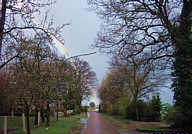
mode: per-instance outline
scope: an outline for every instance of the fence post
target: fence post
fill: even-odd
[[[39,110],[38,112],[38,126],[40,126],[41,119],[40,112]]]
[[[4,116],[4,134],[7,134],[7,116]]]
[[[12,107],[11,112],[11,117],[14,118],[14,109]]]
[[[25,115],[26,114],[22,113],[22,121],[23,127],[23,131],[26,132],[26,131],[25,122],[26,124],[25,119]]]

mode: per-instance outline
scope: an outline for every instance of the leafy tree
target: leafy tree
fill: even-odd
[[[98,91],[99,96],[102,102],[102,111],[105,112],[109,112],[109,110],[111,114],[117,114],[119,113],[118,108],[118,103],[120,98],[123,94],[127,94],[125,90],[125,92],[123,92],[123,84],[124,79],[119,70],[115,70],[108,73],[106,77],[102,82],[102,83],[99,88]]]
[[[79,87],[79,90],[76,90],[76,93],[80,94],[75,96],[77,97],[75,98],[79,99],[79,101],[75,103],[78,104],[80,107],[82,99],[87,99],[91,93],[91,90],[96,87],[97,81],[96,75],[95,73],[87,62],[78,58],[75,58],[74,60],[75,74],[75,78],[76,82]]]
[[[19,92],[14,96],[22,101],[25,107],[24,109],[26,113],[27,119],[27,132],[30,133],[29,122],[29,116],[32,106],[33,106],[37,107],[36,108],[37,113],[41,105],[47,103],[47,107],[51,103],[55,96],[56,96],[57,92],[55,92],[56,82],[54,75],[53,65],[51,65],[47,62],[52,60],[53,55],[51,52],[50,47],[45,43],[47,43],[45,39],[43,41],[38,38],[34,38],[34,40],[21,40],[20,45],[14,47],[15,51],[19,51],[20,53],[19,58],[16,59],[15,63],[10,66],[9,71],[12,72],[12,73],[15,78],[13,81],[15,84],[13,87]],[[32,45],[27,45],[30,43]],[[49,119],[49,116],[46,118]],[[47,113],[49,112],[47,109]],[[10,94],[12,94],[11,91]],[[49,107],[46,108],[49,109]]]
[[[138,120],[138,119],[140,120],[149,121],[153,121],[155,120],[151,119],[151,114],[150,110],[151,110],[149,105],[148,103],[143,101],[144,100],[139,99],[137,102],[137,104],[136,106],[132,101],[126,108],[126,118],[129,119],[134,120]],[[138,113],[137,114],[135,110],[137,105]]]
[[[145,61],[145,57],[135,58],[126,59],[124,55],[122,55],[118,57],[117,56],[113,58],[115,59],[111,63],[113,67],[117,67],[122,68],[124,76],[126,78],[124,82],[124,86],[125,90],[128,90],[131,94],[132,99],[133,103],[135,106],[136,116],[137,118],[135,119],[139,120],[139,112],[137,108],[137,101],[143,97],[147,97],[148,95],[156,90],[158,90],[159,85],[163,86],[163,82],[162,77],[156,70],[155,72],[155,65],[151,63],[145,64],[144,59]]]
[[[100,99],[102,100],[102,107],[105,113],[106,111],[110,109],[111,113],[114,114],[120,114],[124,113],[124,117],[126,114],[126,108],[131,102],[132,104],[135,112],[134,113],[136,118],[133,119],[141,120],[140,119],[139,113],[141,113],[138,104],[140,99],[147,96],[154,91],[157,90],[160,85],[164,85],[162,83],[161,75],[157,74],[158,73],[154,71],[154,67],[153,64],[144,64],[143,61],[144,58],[136,59],[137,58],[132,58],[132,60],[127,60],[125,57],[121,56],[116,56],[112,59],[111,66],[111,72],[107,74],[107,76],[103,81],[101,85],[98,90]],[[122,109],[124,112],[119,113]],[[123,102],[126,100],[128,102]],[[122,102],[123,106],[121,104]],[[123,99],[126,98],[128,99]]]
[[[153,119],[154,117],[154,121],[160,121],[161,117],[161,113],[160,113],[162,109],[161,105],[161,101],[159,95],[155,96],[153,96],[151,102],[151,109],[152,113],[151,111],[152,115]]]

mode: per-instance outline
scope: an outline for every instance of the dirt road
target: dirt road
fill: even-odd
[[[91,112],[89,118],[88,117],[86,128],[83,129],[81,133],[82,134],[120,134],[114,126],[112,126],[112,124],[101,115],[100,114],[95,112]]]

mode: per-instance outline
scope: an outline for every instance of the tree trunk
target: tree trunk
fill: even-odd
[[[57,107],[56,111],[57,109],[56,114],[56,119],[57,121],[59,117],[58,116],[58,110],[59,110],[58,106],[59,104],[57,102]]]
[[[26,122],[27,126],[27,134],[31,134],[30,127],[30,109],[28,104],[26,102],[25,106],[26,104],[26,120],[27,124]]]
[[[23,131],[26,132],[25,119],[25,115],[26,114],[22,113],[22,119]]]
[[[4,134],[7,134],[7,116],[4,116]]]
[[[14,109],[12,107],[11,113],[11,117],[14,118]]]
[[[40,113],[38,110],[38,126],[40,126],[41,121],[40,117],[41,119]]]
[[[37,126],[38,126],[38,111],[39,113],[37,106],[35,109],[35,116],[34,125]]]
[[[139,113],[138,109],[137,100],[135,102],[135,110],[136,116],[136,120],[139,121]]]
[[[46,126],[49,126],[50,124],[49,125],[50,121],[50,109],[49,104],[47,104],[46,115]]]
[[[6,17],[6,12],[7,0],[2,0],[2,2],[1,7],[2,5],[1,9],[1,13],[0,16],[1,14],[0,19],[0,58],[1,60],[2,49],[3,35],[4,28]]]
[[[41,107],[40,114],[42,123],[46,122],[45,121],[45,117],[44,114],[43,107]]]

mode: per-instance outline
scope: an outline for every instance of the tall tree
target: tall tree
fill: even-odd
[[[102,107],[102,111],[105,112],[107,112],[113,114],[119,114],[119,110],[118,107],[120,99],[120,97],[125,96],[129,98],[131,98],[130,96],[130,92],[124,88],[124,84],[128,76],[125,73],[123,68],[117,68],[115,69],[110,71],[102,82],[98,89],[98,93],[101,100]],[[129,103],[128,101],[127,103]]]
[[[91,92],[91,89],[95,88],[95,87],[97,83],[96,75],[94,71],[92,69],[87,61],[82,60],[78,58],[76,58],[74,64],[75,68],[76,78],[77,81],[80,86],[81,90],[80,92],[83,93],[83,96],[81,97],[85,98],[89,96]]]
[[[123,68],[124,70],[124,75],[125,73],[127,78],[126,81],[124,83],[124,88],[129,91],[132,95],[133,103],[135,106],[136,119],[139,120],[139,113],[137,105],[138,100],[142,98],[142,97],[146,97],[151,93],[155,91],[157,91],[160,86],[162,87],[163,85],[164,80],[162,78],[161,74],[156,72],[154,64],[151,63],[145,64],[145,57],[137,58],[132,57],[127,59],[123,57],[123,55],[120,56],[116,56],[112,63],[113,66]]]
[[[191,121],[188,117],[192,117],[192,114],[190,113],[191,109],[187,109],[191,103],[191,97],[192,91],[190,86],[188,86],[192,84],[192,78],[191,69],[192,65],[191,58],[192,60],[191,49],[192,51],[191,42],[191,28],[192,0],[153,0],[109,0],[88,0],[89,4],[96,12],[100,16],[105,20],[104,25],[101,31],[98,35],[98,39],[96,41],[95,46],[99,48],[104,52],[111,53],[121,53],[128,50],[127,57],[135,57],[139,56],[148,55],[145,62],[156,61],[161,61],[161,65],[165,66],[169,65],[173,66],[174,73],[173,74],[174,78],[174,82],[173,86],[174,90],[174,97],[177,105],[183,109],[182,113],[184,114],[186,120],[183,122],[184,126],[177,126],[180,127],[190,127]]]

